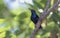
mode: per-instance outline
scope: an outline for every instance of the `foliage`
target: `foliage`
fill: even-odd
[[[8,10],[8,9],[4,4],[2,0],[0,0],[0,38],[29,38],[29,37],[31,33],[34,28],[35,23],[34,25],[33,23],[30,19],[31,13],[29,9],[26,8],[31,8],[35,9],[39,17],[39,15],[40,15],[42,14],[38,11],[38,7],[40,9],[44,9],[47,2],[47,0],[33,0],[34,5],[27,4],[25,5],[29,5],[25,8],[26,7],[20,8],[19,8],[12,10]],[[57,32],[58,30],[58,34],[59,38],[60,38],[60,12],[56,13],[54,13],[48,16],[47,19],[47,26],[46,23],[44,28],[44,22],[42,25],[43,29],[40,31],[39,32],[38,34],[37,32],[36,38],[48,38],[50,36],[50,32],[55,29],[58,29]],[[52,19],[56,20],[56,23],[52,21],[54,20]],[[52,6],[51,4],[50,6]]]

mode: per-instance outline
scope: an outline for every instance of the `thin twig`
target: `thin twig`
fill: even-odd
[[[44,10],[44,12],[47,12],[48,9],[50,4],[51,0],[48,0],[46,6]]]
[[[52,30],[50,33],[50,38],[58,38],[57,33],[58,30],[57,29],[57,27],[56,28],[56,29]],[[58,4],[53,11],[53,13],[58,13]],[[57,21],[53,16],[53,22],[56,24],[57,24],[57,22]],[[54,5],[57,1],[59,0],[54,0]],[[57,25],[55,25],[57,26],[59,26]]]

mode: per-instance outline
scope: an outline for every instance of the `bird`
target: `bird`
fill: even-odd
[[[36,13],[37,12],[33,9],[29,8],[29,9],[31,12],[31,20],[35,25],[35,29],[36,27],[36,25],[38,21],[39,17]],[[42,29],[42,26],[38,27],[41,29]]]

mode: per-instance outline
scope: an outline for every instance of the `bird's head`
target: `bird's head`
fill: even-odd
[[[32,8],[28,8],[31,12],[35,11],[34,12],[36,11]]]

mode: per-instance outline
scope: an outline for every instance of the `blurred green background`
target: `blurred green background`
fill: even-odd
[[[31,13],[29,9],[27,8],[31,8],[35,9],[36,12],[38,16],[40,16],[44,9],[46,5],[47,1],[48,0],[32,0],[33,2],[33,4],[30,4],[25,2],[21,4],[22,5],[17,7],[13,6],[16,8],[9,7],[8,3],[9,5],[9,2],[7,3],[4,2],[6,1],[0,0],[0,38],[29,38],[31,33],[34,29],[35,27],[34,28],[34,24],[30,19]],[[60,38],[60,12],[59,12],[56,14],[57,13],[53,14],[53,13],[48,16],[47,19],[47,24],[43,23],[42,24],[43,29],[36,34],[36,38],[49,38],[50,36],[50,32],[55,29],[56,31],[57,29],[57,32],[58,38]],[[54,18],[57,22],[55,23],[51,20]],[[51,3],[50,8],[53,4],[53,0],[51,0]],[[14,1],[15,0],[13,0],[13,1]],[[41,13],[41,11],[42,11],[42,12]]]

